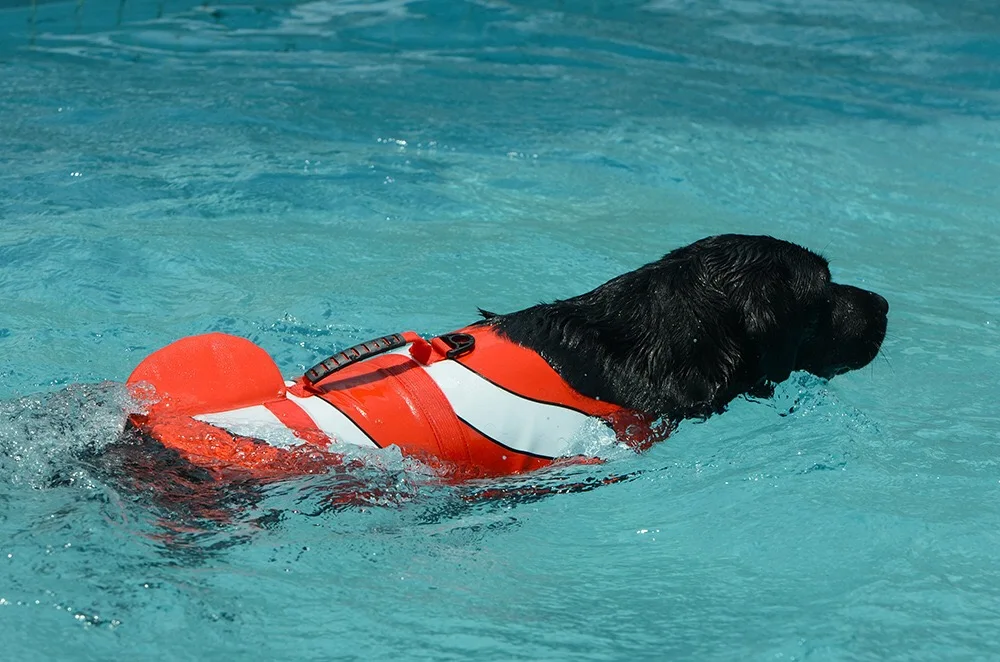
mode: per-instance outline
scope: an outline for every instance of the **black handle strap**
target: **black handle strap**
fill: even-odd
[[[307,370],[304,375],[305,379],[311,384],[315,384],[337,371],[347,366],[362,360],[406,345],[407,343],[402,334],[397,333],[367,341],[349,348],[331,356]]]

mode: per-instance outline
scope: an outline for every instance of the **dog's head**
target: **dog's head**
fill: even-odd
[[[673,251],[660,260],[612,280],[587,294],[496,318],[499,329],[514,340],[541,353],[573,387],[587,395],[676,420],[689,417],[704,417],[722,410],[734,398],[743,394],[766,398],[792,371],[803,370],[825,378],[867,365],[877,355],[886,331],[888,303],[874,292],[832,282],[826,259],[795,244],[765,236],[719,235]]]
[[[826,378],[868,365],[877,354],[886,333],[888,302],[877,293],[832,282],[827,260],[812,251],[791,243],[765,236],[722,235],[708,238],[669,254],[660,263],[667,274],[685,274],[672,297],[703,299],[705,306],[699,313],[718,329],[719,346],[706,349],[701,361],[708,367],[718,367],[719,359],[742,368],[725,377],[737,379],[728,390],[769,395],[772,385],[785,380],[793,370],[802,370]]]

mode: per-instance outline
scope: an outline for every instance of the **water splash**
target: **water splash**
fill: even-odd
[[[84,454],[96,452],[120,438],[128,411],[133,406],[123,385],[108,382],[100,384],[80,384],[52,393],[0,402],[0,481],[8,485],[24,485],[36,488],[81,482],[86,486],[93,486],[83,460]]]

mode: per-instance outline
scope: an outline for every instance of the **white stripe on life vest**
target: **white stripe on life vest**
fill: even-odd
[[[599,420],[577,411],[556,405],[546,404],[527,399],[498,387],[473,371],[452,360],[435,362],[424,368],[442,390],[458,416],[485,435],[514,450],[552,458],[572,454],[574,442],[579,442],[583,435],[593,435],[595,424],[606,428],[613,436],[613,431]]]
[[[288,447],[301,443],[283,423],[263,405],[252,406],[226,411],[193,416],[193,418],[224,429],[233,434],[262,440],[273,446],[282,447]]]
[[[364,447],[376,448],[377,446],[366,433],[349,418],[334,406],[320,398],[313,396],[302,398],[286,392],[287,398],[302,409],[312,420],[318,428],[333,440],[345,442]]]

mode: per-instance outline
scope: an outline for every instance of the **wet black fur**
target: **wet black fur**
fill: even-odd
[[[486,321],[512,340],[539,353],[580,393],[675,421],[687,418],[703,418],[722,411],[737,396],[770,397],[775,384],[785,380],[792,371],[804,370],[825,378],[864,366],[877,355],[886,331],[888,303],[877,293],[831,282],[827,260],[798,245],[766,236],[720,235],[675,250],[661,259],[612,280],[586,294],[502,315],[481,311]]]

